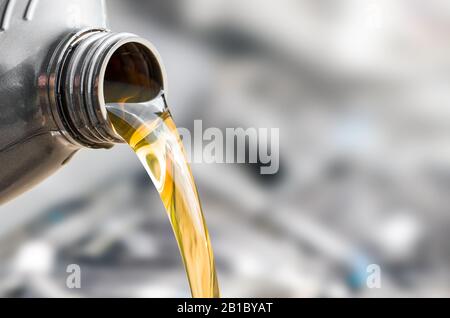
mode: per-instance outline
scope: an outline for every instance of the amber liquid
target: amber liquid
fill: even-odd
[[[220,297],[213,255],[210,240],[197,190],[177,128],[166,105],[164,96],[162,93],[151,101],[143,103],[124,103],[108,104],[107,108],[110,120],[115,130],[129,145],[136,153],[153,182],[160,195],[161,199],[169,217],[182,257],[189,282],[192,297]]]

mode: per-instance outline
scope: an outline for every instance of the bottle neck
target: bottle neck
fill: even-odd
[[[123,142],[122,138],[115,132],[109,120],[105,105],[104,86],[105,77],[108,67],[128,68],[126,65],[109,65],[111,58],[116,51],[127,45],[133,44],[139,46],[141,62],[148,70],[145,74],[164,87],[165,76],[162,64],[158,54],[150,43],[132,34],[126,33],[115,33],[100,29],[83,30],[71,35],[59,45],[52,59],[50,70],[50,85],[50,98],[54,105],[53,110],[55,119],[63,134],[73,143],[82,147],[97,148],[111,148],[114,144]],[[125,82],[133,78],[125,68],[120,74],[124,74],[120,81]]]

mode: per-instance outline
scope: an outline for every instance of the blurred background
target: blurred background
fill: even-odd
[[[251,127],[280,128],[280,172],[275,175],[261,175],[254,165],[194,164],[193,168],[215,252],[223,297],[397,297],[450,296],[450,76],[450,2],[443,0],[290,0],[268,1],[246,0],[107,0],[111,30],[135,32],[150,40],[159,50],[167,68],[169,83],[169,103],[178,126],[191,128],[195,119],[202,119],[204,127]],[[150,180],[132,151],[123,145],[107,151],[82,150],[67,167],[28,193],[0,208],[0,297],[189,297],[189,289],[176,244],[163,207]],[[66,286],[68,264],[79,264],[82,272],[80,289],[70,290]],[[367,288],[367,264],[378,264],[381,269],[381,288]]]

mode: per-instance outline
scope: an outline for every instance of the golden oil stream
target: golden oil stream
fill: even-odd
[[[187,275],[191,291],[193,297],[207,298],[220,296],[212,248],[197,190],[180,136],[165,102],[164,94],[160,93],[153,101],[142,103],[131,103],[123,99],[118,103],[108,103],[107,107],[109,118],[115,130],[130,146],[137,155],[151,178],[158,192],[169,217],[181,254]]]

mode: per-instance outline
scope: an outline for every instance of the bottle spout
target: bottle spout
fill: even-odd
[[[115,33],[102,29],[89,29],[71,35],[60,44],[51,60],[49,72],[50,84],[50,99],[53,103],[52,108],[55,120],[63,133],[69,141],[82,147],[97,148],[110,148],[116,143],[123,143],[122,139],[114,130],[108,119],[106,105],[109,103],[142,102],[153,99],[166,89],[166,77],[164,67],[157,51],[149,42],[135,35],[127,33]]]

